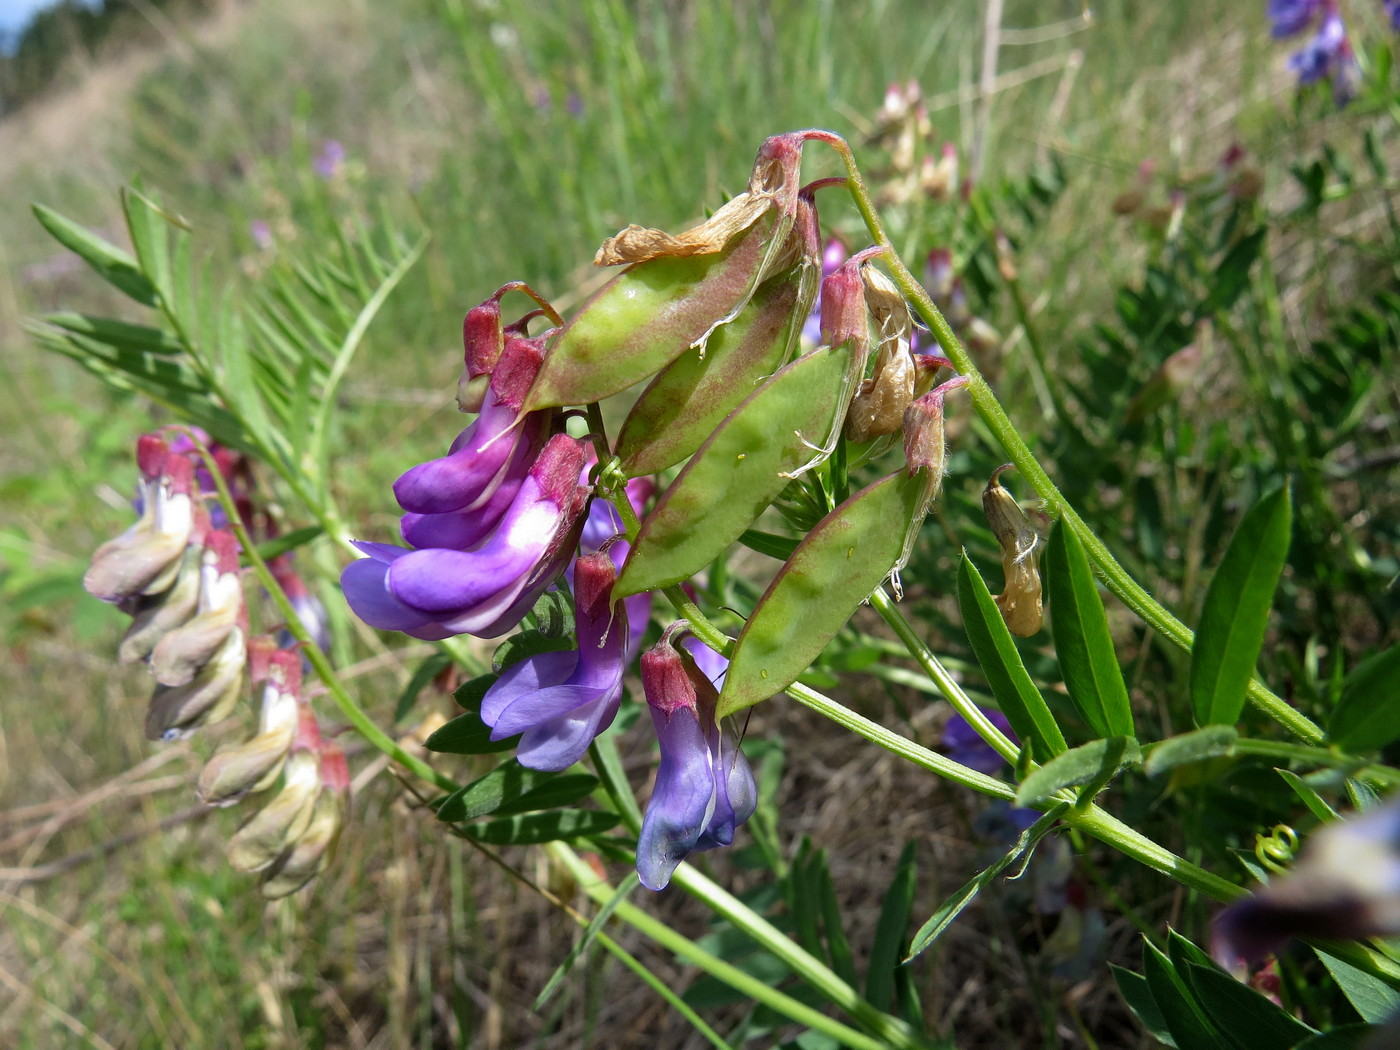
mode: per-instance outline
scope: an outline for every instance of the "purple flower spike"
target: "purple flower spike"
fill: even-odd
[[[610,600],[617,569],[605,553],[581,555],[575,566],[575,605],[579,647],[577,651],[539,653],[509,667],[484,695],[480,717],[493,728],[493,741],[523,733],[516,755],[522,766],[549,771],[563,770],[581,759],[594,738],[610,726],[618,710],[622,687],[627,621],[623,603]]]
[[[666,887],[676,867],[691,852],[731,844],[736,828],[750,817],[758,805],[755,780],[733,734],[722,730],[715,718],[718,691],[689,654],[676,649],[670,640],[678,625],[672,625],[657,645],[642,655],[643,686],[660,744],[661,756],[654,792],[647,806],[637,850],[637,870],[642,884],[655,891]]]
[[[471,551],[435,548],[410,550],[380,543],[356,543],[370,558],[352,563],[342,573],[342,585],[351,608],[363,621],[379,629],[400,631],[432,641],[463,632],[491,638],[511,628],[564,566],[588,492],[576,483],[583,460],[582,442],[563,434],[552,437],[530,469],[499,525],[486,541]]]
[[[1345,27],[1339,15],[1334,12],[1326,17],[1318,31],[1303,48],[1290,57],[1288,67],[1297,73],[1299,84],[1311,83],[1333,73],[1350,53]]]

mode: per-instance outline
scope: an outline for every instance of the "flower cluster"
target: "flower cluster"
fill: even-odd
[[[1316,27],[1314,35],[1297,51],[1290,56],[1287,67],[1296,74],[1300,86],[1330,78],[1335,102],[1338,107],[1344,106],[1355,96],[1360,78],[1360,70],[1336,0],[1269,0],[1267,14],[1272,23],[1271,32],[1275,38],[1290,38]]]
[[[510,326],[501,327],[499,298],[514,286],[507,286],[469,313],[465,324],[466,366],[459,390],[459,406],[480,413],[457,437],[446,456],[413,467],[396,481],[393,492],[403,510],[401,533],[409,548],[363,541],[356,546],[369,557],[349,565],[341,579],[350,608],[369,625],[434,641],[464,632],[490,639],[513,629],[564,569],[577,547],[588,490],[578,482],[586,460],[583,442],[562,432],[562,415],[552,410],[522,412],[523,399],[539,370],[550,331],[531,339],[525,332],[533,313]]]
[[[721,726],[715,714],[718,697],[716,685],[726,666],[724,659],[700,644],[678,649],[672,640],[689,626],[683,620],[668,627],[658,645],[641,655],[642,686],[660,746],[660,761],[654,791],[645,814],[637,851],[637,871],[644,886],[658,891],[667,885],[675,869],[690,852],[731,845],[735,832],[757,809],[757,791],[754,778],[731,727]]]
[[[247,741],[217,751],[199,776],[198,795],[209,805],[228,806],[283,779],[283,789],[232,838],[230,860],[240,870],[261,873],[261,891],[269,898],[285,896],[311,881],[330,860],[346,809],[349,782],[344,755],[336,745],[323,743],[315,716],[301,695],[302,657],[267,635],[251,636],[236,537],[221,505],[207,501],[217,487],[198,450],[206,449],[233,497],[234,508],[245,528],[259,520],[248,463],[235,452],[209,443],[203,433],[187,432],[168,440],[160,434],[143,435],[137,443],[139,519],[126,532],[98,549],[83,581],[88,591],[133,616],[118,652],[123,663],[146,662],[156,682],[145,723],[148,738],[171,741],[229,717],[237,709],[246,679],[263,687],[257,729]],[[291,567],[289,553],[275,559],[275,573],[314,636],[324,632],[325,612]]]
[[[394,485],[405,546],[356,541],[364,557],[344,569],[341,582],[350,608],[369,625],[433,641],[464,633],[492,639],[516,627],[546,590],[565,577],[572,587],[576,647],[528,654],[503,670],[482,696],[479,713],[495,742],[518,737],[517,760],[527,768],[559,772],[578,762],[619,713],[625,675],[650,620],[650,591],[681,583],[705,568],[796,478],[827,460],[843,433],[871,456],[903,438],[906,466],[826,512],[825,525],[880,499],[901,517],[893,550],[869,559],[847,599],[853,607],[902,566],[944,473],[943,397],[963,376],[933,388],[944,358],[918,354],[909,306],[891,280],[870,264],[884,249],[847,254],[842,242],[821,240],[812,187],[798,187],[802,144],[826,132],[774,136],[760,150],[747,188],[700,225],[676,235],[631,225],[603,244],[594,262],[628,267],[589,298],[568,322],[519,281],[505,286],[466,315],[458,407],[476,415],[444,456],[411,468]],[[729,844],[756,807],[755,780],[722,714],[762,700],[795,679],[752,685],[754,697],[720,699],[727,664],[707,647],[677,647],[682,621],[641,657],[641,683],[660,745],[660,764],[638,844],[637,867],[644,885],[660,890],[688,853]],[[589,447],[565,430],[573,406],[593,404],[649,380],[612,448],[589,410]],[[540,308],[504,325],[500,302],[511,291],[525,292]],[[648,513],[651,473],[690,460]],[[754,467],[756,445],[776,434],[772,466]],[[541,315],[558,326],[531,337],[528,323]],[[731,476],[742,463],[750,480],[738,485]],[[778,426],[770,405],[792,418]],[[798,553],[783,571],[798,572]]]

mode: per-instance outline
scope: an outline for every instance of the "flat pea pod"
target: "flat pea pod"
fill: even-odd
[[[760,599],[737,640],[716,712],[721,718],[754,705],[789,687],[808,667],[903,557],[908,523],[924,515],[927,478],[900,470],[867,486],[826,515],[796,548]]]
[[[710,563],[764,512],[788,482],[786,475],[812,458],[812,444],[825,438],[844,407],[851,356],[850,347],[821,348],[783,367],[733,410],[700,448],[644,520],[613,592],[616,598],[679,583]]]
[[[787,360],[800,335],[802,322],[815,295],[816,281],[803,279],[805,267],[795,267],[764,283],[734,319],[719,327],[709,338],[703,356],[697,352],[685,353],[659,373],[633,406],[619,433],[616,451],[628,478],[657,473],[691,456],[750,392]]]
[[[659,256],[631,265],[591,297],[557,335],[524,402],[523,411],[591,403],[620,392],[655,374],[699,341],[745,302],[766,259],[777,216],[771,208],[719,252],[687,256]]]

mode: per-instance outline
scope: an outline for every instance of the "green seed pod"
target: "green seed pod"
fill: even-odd
[[[844,415],[851,359],[849,344],[834,348],[821,348],[784,367],[739,405],[697,452],[645,520],[613,592],[616,598],[678,583],[710,563],[772,503],[797,468],[811,457],[814,440],[830,433]]]
[[[705,353],[683,354],[656,377],[634,405],[620,431],[616,449],[627,477],[654,474],[691,456],[724,419],[765,378],[775,372],[790,356],[815,297],[819,272],[816,253],[820,249],[814,208],[805,200],[799,202],[798,218],[793,237],[803,252],[799,263],[764,283],[733,320],[719,327],[708,340]]]
[[[632,225],[604,243],[595,261],[598,265],[632,264],[589,299],[557,336],[526,399],[522,411],[594,402],[628,388],[653,375],[693,346],[702,352],[715,329],[733,319],[763,281],[793,264],[790,234],[797,216],[802,134],[770,137],[761,147],[746,191],[722,206],[709,220],[676,236]]]
[[[728,716],[784,690],[800,676],[904,555],[906,531],[900,524],[922,518],[925,493],[925,478],[901,470],[869,485],[828,514],[799,544],[759,601],[737,641],[718,706],[718,717]]]

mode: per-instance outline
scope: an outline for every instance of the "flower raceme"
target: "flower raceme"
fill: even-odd
[[[362,620],[376,628],[399,631],[432,641],[463,633],[495,638],[515,625],[566,565],[581,525],[588,490],[577,483],[584,460],[583,442],[559,433],[551,437],[528,470],[508,508],[492,532],[470,549],[436,548],[411,549],[361,541],[355,545],[370,557],[351,563],[342,573],[342,583],[349,605]]]
[[[660,744],[661,756],[654,790],[646,810],[637,850],[637,870],[642,883],[652,890],[664,889],[676,867],[689,853],[732,844],[736,828],[750,817],[758,805],[755,780],[732,730],[721,727],[716,718],[717,688],[690,653],[676,648],[670,639],[686,625],[682,622],[667,629],[660,642],[642,655],[641,670],[644,691]]]
[[[620,703],[629,631],[625,603],[611,599],[617,569],[607,553],[595,552],[579,556],[574,568],[575,618],[578,650],[537,653],[507,668],[485,694],[481,708],[481,719],[492,727],[493,741],[523,733],[516,756],[525,767],[549,771],[563,770],[581,759],[594,738],[612,724]]]

